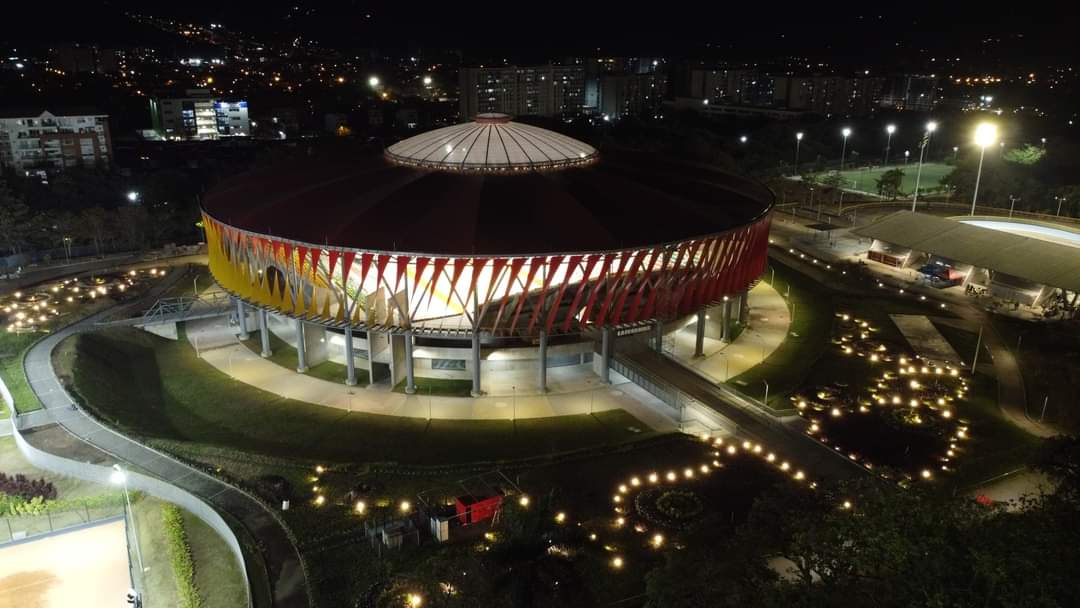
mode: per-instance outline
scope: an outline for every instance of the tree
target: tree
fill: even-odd
[[[580,548],[584,541],[582,528],[557,524],[551,497],[536,500],[529,507],[520,507],[515,503],[507,501],[502,508],[500,524],[497,531],[498,539],[485,554],[486,567],[493,573],[493,590],[498,594],[508,594],[513,608],[527,608],[543,606],[569,606],[592,605],[587,599],[588,593],[583,584],[570,556]],[[552,551],[551,547],[559,547],[564,551]]]
[[[27,236],[30,228],[28,218],[29,210],[28,206],[18,199],[14,195],[4,182],[0,182],[0,238],[12,255],[17,254],[22,243]]]
[[[1028,165],[1033,165],[1037,163],[1047,154],[1044,148],[1028,144],[1022,146],[1010,149],[1004,156],[1005,160],[1015,164]]]
[[[883,173],[876,181],[878,193],[882,196],[894,201],[900,193],[900,186],[904,177],[904,171],[900,169],[891,169]]]
[[[833,190],[833,199],[835,200],[838,193],[845,183],[845,180],[841,173],[834,171],[822,178],[820,184]]]

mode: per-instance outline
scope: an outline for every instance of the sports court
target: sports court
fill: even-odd
[[[128,558],[123,519],[70,532],[66,532],[19,544],[0,547],[0,608],[112,608],[125,605],[125,596],[129,588]]]
[[[843,188],[873,194],[877,194],[877,181],[886,170],[899,169],[904,172],[899,191],[904,195],[909,195],[914,191],[918,165],[913,161],[908,163],[892,164],[885,166],[860,166],[849,164],[840,174],[844,180]],[[939,189],[941,184],[941,180],[953,170],[954,166],[949,164],[924,162],[920,182],[920,194],[927,194]],[[822,172],[814,175],[820,181],[832,172]]]

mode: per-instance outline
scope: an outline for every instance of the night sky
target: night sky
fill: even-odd
[[[961,54],[968,58],[1000,62],[1020,53],[1026,59],[1075,57],[1078,53],[1068,29],[1071,20],[1062,11],[1039,10],[1029,5],[1012,5],[1007,16],[988,3],[976,8],[914,3],[781,3],[626,2],[622,3],[445,3],[295,0],[288,2],[245,0],[189,0],[177,3],[113,0],[105,3],[79,2],[42,19],[38,4],[17,3],[14,19],[5,19],[0,41],[24,44],[48,39],[109,43],[139,42],[147,35],[120,14],[124,10],[223,23],[229,27],[279,39],[301,35],[332,47],[401,49],[438,46],[460,48],[473,55],[507,54],[515,58],[596,52],[673,56],[709,53],[735,58],[799,54],[853,64],[870,59],[910,62],[919,52]]]

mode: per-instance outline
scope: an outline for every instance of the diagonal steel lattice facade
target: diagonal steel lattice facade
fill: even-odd
[[[477,331],[494,336],[534,337],[542,330],[549,335],[574,334],[593,328],[678,318],[748,288],[763,272],[767,258],[770,215],[735,229],[673,243],[616,251],[510,256],[453,256],[340,248],[284,239],[232,227],[203,212],[211,272],[222,287],[253,305],[329,326],[452,334]]]

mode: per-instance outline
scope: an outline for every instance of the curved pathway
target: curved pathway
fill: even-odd
[[[51,360],[52,351],[66,338],[81,332],[92,330],[96,321],[115,309],[108,309],[49,335],[33,346],[27,354],[24,365],[29,384],[51,418],[70,434],[141,471],[154,476],[199,497],[215,508],[239,520],[261,544],[272,587],[274,606],[303,608],[309,606],[306,580],[297,551],[280,523],[264,504],[250,495],[196,469],[124,436],[104,426],[77,408],[55,374]]]

